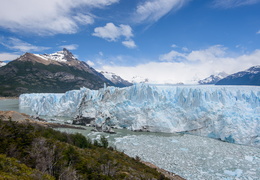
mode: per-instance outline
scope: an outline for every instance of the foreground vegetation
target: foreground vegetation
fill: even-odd
[[[165,176],[159,173],[154,169],[147,166],[142,163],[137,159],[128,157],[128,156],[121,152],[116,151],[111,147],[109,147],[106,139],[103,136],[100,141],[94,141],[94,142],[80,134],[67,134],[35,124],[21,123],[10,121],[4,121],[0,120],[0,179],[19,179],[58,179],[62,180],[85,179],[107,179],[167,179]]]

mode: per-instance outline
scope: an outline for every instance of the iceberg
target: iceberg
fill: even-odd
[[[254,86],[165,86],[142,84],[137,84],[126,88],[107,87],[97,90],[92,90],[85,88],[78,90],[69,91],[63,94],[22,94],[19,98],[19,104],[20,108],[30,108],[35,114],[43,116],[65,116],[74,117],[79,116],[95,120],[96,125],[105,123],[111,126],[117,126],[134,130],[157,132],[166,132],[171,133],[182,132],[219,139],[225,141],[234,143],[260,147],[260,87]]]

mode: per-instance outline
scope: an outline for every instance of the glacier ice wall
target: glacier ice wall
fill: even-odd
[[[110,120],[110,125],[114,125],[128,128],[132,130],[147,130],[155,132],[185,132],[202,136],[206,136],[240,144],[256,146],[260,147],[260,87],[232,86],[155,86],[143,84],[139,84],[125,88],[121,88],[109,87],[98,90],[90,90],[86,88],[82,88],[78,90],[69,91],[64,94],[24,94],[19,97],[20,107],[28,107],[34,112],[39,115],[56,116],[75,116],[80,114],[84,117],[95,118],[96,124],[103,123],[108,117]]]

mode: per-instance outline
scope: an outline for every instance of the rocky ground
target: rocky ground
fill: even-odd
[[[0,97],[0,100],[9,99],[18,99],[20,97]]]
[[[43,119],[36,117],[32,117],[26,114],[21,113],[14,111],[0,111],[0,119],[2,119],[4,121],[9,121],[9,119],[12,119],[12,121],[15,121],[19,123],[29,123],[42,125],[46,127],[57,128],[68,128],[79,129],[83,129],[85,128],[81,127],[70,125],[65,124],[51,123],[48,122]]]

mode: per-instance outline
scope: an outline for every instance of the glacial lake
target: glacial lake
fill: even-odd
[[[59,128],[60,131],[71,133],[79,132],[88,137],[99,139],[103,135],[107,137],[111,146],[115,146],[117,150],[122,151],[130,156],[134,157],[139,156],[144,161],[150,162],[162,168],[177,174],[189,180],[231,180],[235,179],[244,180],[260,180],[260,149],[252,147],[228,143],[209,138],[196,136],[185,134],[150,133],[146,132],[134,132],[124,129],[114,129],[118,134],[109,134],[98,132],[92,132],[90,127],[85,130]],[[0,100],[0,110],[6,111],[11,110],[31,114],[30,110],[23,109],[19,109],[19,99],[7,99],[5,100]],[[59,118],[51,117],[57,122],[70,121],[70,118]]]

